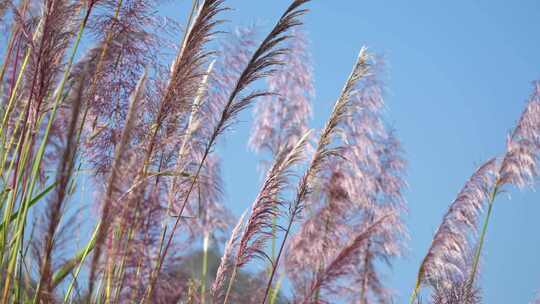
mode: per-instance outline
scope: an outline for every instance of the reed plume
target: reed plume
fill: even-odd
[[[537,174],[537,163],[540,146],[539,136],[540,124],[539,116],[540,110],[539,87],[537,83],[516,126],[508,138],[506,152],[501,160],[492,159],[483,164],[473,175],[466,184],[450,207],[436,233],[427,254],[422,261],[417,277],[416,284],[411,297],[412,304],[423,283],[436,284],[440,285],[445,283],[451,285],[455,282],[465,282],[469,289],[473,288],[482,249],[494,201],[497,195],[502,192],[505,186],[512,185],[523,187],[532,183]],[[471,246],[474,234],[478,228],[478,218],[487,203],[487,209],[479,237],[476,245]],[[473,260],[468,259],[474,250]]]
[[[0,0],[0,26],[4,31],[0,65],[0,272],[1,303],[107,302],[174,303],[390,303],[396,300],[386,275],[396,260],[406,254],[406,163],[400,138],[385,117],[384,61],[362,48],[318,138],[309,131],[314,93],[314,76],[308,40],[302,21],[309,0],[292,0],[268,34],[258,39],[259,27],[233,27],[229,33],[222,31],[228,3],[224,0],[194,0],[184,27],[168,16],[169,2],[160,0]],[[508,135],[503,154],[484,163],[468,180],[445,213],[418,271],[410,303],[419,302],[422,287],[428,304],[481,303],[478,268],[495,198],[512,188],[535,187],[540,149],[540,83],[536,83],[515,128]],[[218,143],[252,105],[254,122],[246,145],[260,155],[265,174],[250,208],[230,231],[233,215],[225,205],[225,183],[231,169],[218,151]],[[80,216],[86,202],[96,211],[86,219]],[[88,224],[95,228],[87,238]]]
[[[364,178],[360,178],[366,185],[370,183],[365,179],[375,179],[373,192],[367,194],[366,204],[360,208],[365,217],[363,226],[371,224],[376,218],[388,213],[394,213],[396,216],[382,224],[379,231],[368,240],[362,253],[363,259],[359,265],[356,277],[360,286],[359,301],[363,303],[367,303],[380,301],[385,302],[392,300],[392,291],[385,285],[383,272],[379,263],[391,268],[393,259],[402,256],[405,249],[405,242],[408,238],[407,230],[402,217],[406,210],[403,192],[405,185],[404,177],[405,173],[405,162],[403,158],[400,142],[395,136],[392,130],[389,130],[378,144],[379,148],[372,167],[379,170],[369,171],[359,171]]]
[[[193,180],[186,194],[174,224],[165,244],[164,249],[157,266],[156,276],[159,274],[163,258],[166,257],[186,205],[206,159],[215,145],[217,138],[230,127],[236,117],[242,110],[246,108],[257,98],[269,94],[265,92],[254,92],[243,95],[248,86],[257,80],[264,78],[272,73],[274,67],[279,64],[278,57],[286,52],[286,49],[280,48],[280,44],[289,37],[286,34],[290,29],[301,24],[299,19],[307,10],[299,8],[310,0],[295,0],[286,10],[276,25],[266,37],[255,51],[249,61],[247,65],[236,82],[234,88],[229,95],[217,122],[213,129],[204,149],[199,166],[195,172]],[[152,286],[150,286],[150,295]]]
[[[308,291],[300,302],[303,303],[330,303],[323,299],[324,295],[319,292],[327,289],[330,294],[336,291],[332,287],[332,283],[337,282],[342,278],[346,276],[352,271],[351,268],[357,263],[363,246],[366,241],[378,228],[382,223],[392,217],[397,215],[393,214],[388,214],[379,219],[374,220],[372,224],[354,236],[346,246],[334,254],[329,261],[328,265],[316,273]]]
[[[308,287],[314,273],[327,265],[332,254],[345,246],[358,230],[362,230],[369,226],[376,218],[389,213],[397,215],[380,226],[377,232],[369,236],[361,249],[354,273],[350,273],[348,279],[352,280],[353,284],[360,287],[359,292],[343,290],[343,294],[348,294],[362,303],[370,303],[371,299],[384,302],[390,301],[391,291],[385,287],[379,267],[379,260],[391,266],[392,259],[401,255],[407,233],[400,216],[403,211],[403,199],[401,191],[404,185],[402,178],[404,167],[403,161],[399,155],[399,145],[390,133],[381,143],[370,165],[367,160],[370,154],[360,154],[366,163],[359,167],[353,166],[359,160],[346,153],[349,157],[330,167],[327,179],[320,187],[321,198],[314,196],[310,202],[311,215],[302,224],[298,232],[292,237],[288,249],[289,253],[286,261],[287,271],[294,284],[295,292],[303,294]],[[373,149],[372,142],[367,141],[365,149]],[[359,147],[353,146],[344,146],[345,151]],[[361,191],[357,191],[360,184],[364,186]]]
[[[74,167],[75,157],[77,129],[81,108],[84,83],[84,78],[79,81],[73,95],[71,106],[71,118],[67,129],[66,140],[56,177],[56,183],[54,198],[49,202],[47,210],[47,227],[46,234],[42,240],[43,252],[40,277],[36,293],[37,301],[51,302],[54,288],[52,280],[53,272],[53,268],[52,263],[56,240],[56,234],[61,220],[66,198],[69,195],[68,190]]]
[[[471,243],[472,237],[477,230],[479,214],[484,208],[484,204],[489,195],[489,189],[493,186],[496,167],[496,159],[490,159],[478,168],[466,183],[450,206],[435,234],[426,255],[423,259],[418,272],[417,280],[411,301],[415,298],[423,283],[433,284],[440,282],[465,281],[469,271],[467,261],[474,247]]]
[[[203,67],[208,61],[208,57],[211,53],[205,49],[206,43],[212,38],[215,33],[215,27],[223,22],[217,18],[221,12],[227,9],[223,7],[224,0],[204,0],[200,6],[193,22],[189,27],[185,35],[176,57],[171,67],[170,78],[162,98],[158,102],[148,142],[148,146],[145,158],[145,166],[149,166],[155,148],[157,137],[163,125],[167,120],[175,126],[177,125],[178,116],[186,111],[189,113],[190,106],[199,91],[201,79],[204,75],[204,71]],[[172,128],[170,125],[166,128]]]
[[[230,237],[225,245],[223,254],[221,258],[219,266],[217,271],[216,276],[211,289],[211,296],[214,302],[219,302],[224,301],[225,295],[225,287],[227,283],[227,277],[230,277],[232,271],[235,263],[234,258],[237,254],[238,247],[240,239],[243,233],[244,225],[244,220],[246,213],[244,212],[240,217],[236,225],[232,231]]]
[[[174,166],[175,175],[170,182],[168,195],[169,205],[169,214],[176,215],[190,186],[192,179],[191,173],[196,171],[204,153],[206,141],[211,137],[214,125],[218,122],[220,111],[224,106],[229,95],[234,88],[236,80],[246,66],[255,45],[253,28],[238,28],[231,33],[227,33],[220,43],[217,54],[222,55],[210,64],[199,91],[191,107],[191,112],[187,120],[185,131],[181,140]],[[215,181],[207,180],[205,188],[212,185],[213,190],[219,190],[221,185],[219,172],[210,169],[219,167],[217,157],[208,157],[211,164],[203,166],[201,176],[213,176]],[[201,210],[201,206],[196,198],[192,198],[186,208],[190,208],[191,202]],[[199,189],[201,182],[197,181],[195,188]]]
[[[254,124],[248,144],[252,149],[258,152],[266,151],[274,156],[282,149],[295,143],[301,135],[305,133],[308,128],[309,120],[312,114],[312,101],[314,94],[313,76],[310,57],[308,51],[306,34],[301,29],[293,31],[287,45],[290,51],[279,58],[284,63],[275,72],[267,78],[268,90],[272,93],[256,104],[254,108]]]
[[[104,182],[113,162],[115,147],[124,124],[130,102],[130,96],[135,88],[144,69],[149,70],[148,92],[154,87],[153,70],[161,75],[163,68],[159,62],[158,55],[167,50],[168,44],[166,40],[154,33],[159,27],[154,7],[157,3],[152,0],[103,0],[98,2],[100,10],[90,21],[89,29],[97,42],[78,63],[82,65],[89,65],[90,80],[85,97],[87,110],[86,119],[88,123],[83,124],[85,156],[97,172],[99,184]],[[142,137],[147,133],[143,129],[144,124],[137,124],[141,126],[132,131],[134,137]],[[148,96],[146,106],[151,102]]]
[[[257,152],[267,152],[272,160],[282,150],[294,144],[307,129],[312,112],[312,101],[314,94],[311,60],[307,48],[307,41],[305,33],[300,29],[294,29],[286,46],[291,50],[279,58],[283,63],[275,72],[267,78],[268,89],[272,94],[265,97],[255,105],[253,113],[254,121],[249,140],[248,146]],[[271,253],[271,260],[275,258],[276,251],[277,225],[278,218],[274,217],[273,221]],[[262,161],[262,165],[268,165],[266,161]]]
[[[132,95],[131,102],[124,128],[123,128],[119,143],[116,147],[115,155],[111,172],[108,179],[107,186],[104,196],[101,212],[102,223],[99,227],[96,239],[96,244],[92,260],[89,283],[89,290],[90,294],[93,289],[97,268],[101,253],[101,249],[103,245],[111,223],[112,218],[111,209],[117,191],[115,184],[121,171],[120,170],[122,161],[129,144],[130,134],[134,125],[138,106],[140,102],[140,97],[143,90],[146,79],[146,74],[143,74],[137,86]]]
[[[289,253],[286,262],[288,273],[294,284],[296,293],[303,294],[308,290],[313,276],[327,265],[333,253],[346,246],[355,232],[369,226],[379,216],[388,213],[399,215],[405,211],[403,194],[405,162],[402,157],[400,144],[392,130],[388,130],[382,116],[383,101],[380,75],[382,70],[380,62],[374,60],[369,73],[356,86],[355,94],[351,98],[351,106],[348,114],[340,126],[340,138],[343,142],[340,148],[341,159],[336,159],[320,173],[314,193],[310,199],[308,211],[309,215],[292,239],[288,249]],[[370,236],[361,250],[354,273],[350,273],[349,279],[360,287],[360,292],[342,291],[362,303],[374,301],[386,302],[390,301],[391,292],[384,286],[379,269],[376,269],[377,259],[391,266],[391,260],[403,252],[403,242],[407,234],[400,217],[396,216],[393,220],[381,226],[378,232]]]
[[[318,175],[328,160],[333,157],[339,157],[339,147],[332,147],[331,145],[340,125],[345,119],[349,112],[351,104],[351,96],[354,92],[355,87],[359,80],[363,78],[367,74],[369,69],[368,56],[365,49],[361,49],[358,58],[348,79],[342,91],[335,104],[329,119],[326,123],[322,131],[311,160],[304,174],[301,178],[297,187],[295,198],[289,207],[289,212],[287,222],[284,229],[285,233],[272,268],[270,276],[265,293],[264,303],[268,295],[276,271],[288,237],[291,232],[292,225],[303,210],[305,201],[313,190],[312,188]]]
[[[49,110],[50,105],[44,105],[52,93],[52,87],[59,79],[64,63],[64,55],[75,33],[77,21],[74,17],[78,8],[76,4],[59,1],[50,0],[43,2],[43,12],[34,30],[34,35],[24,35],[27,46],[25,58],[29,60],[24,70],[21,65],[20,75],[24,75],[24,81],[22,92],[17,92],[17,88],[13,87],[10,97],[11,101],[15,96],[24,97],[25,101],[14,106],[14,113],[20,113],[15,120],[20,120],[15,124],[20,124],[20,143],[17,150],[13,154],[16,160],[15,165],[14,177],[12,181],[12,187],[19,183],[16,177],[18,172],[29,173],[30,165],[22,155],[27,153],[33,156],[36,138],[41,138],[39,122],[43,119],[44,109]],[[23,174],[22,184],[26,182],[25,176],[30,174]],[[21,23],[20,28],[24,29],[25,25]],[[6,114],[11,114],[8,109]]]
[[[353,99],[354,110],[348,117],[343,128],[342,136],[346,144],[343,149],[344,160],[338,163],[339,172],[344,176],[345,182],[343,188],[351,199],[347,207],[350,211],[344,222],[353,222],[351,214],[357,213],[362,219],[360,227],[368,226],[380,215],[391,213],[402,215],[406,213],[405,201],[403,191],[406,185],[405,176],[406,163],[403,157],[403,150],[394,130],[388,126],[383,116],[384,103],[382,75],[384,71],[383,60],[375,57],[372,72],[363,79],[361,86]],[[359,265],[356,275],[361,290],[358,295],[360,303],[381,302],[391,302],[391,293],[389,289],[385,288],[381,269],[376,269],[377,260],[391,267],[393,259],[400,256],[404,250],[404,243],[407,238],[407,232],[401,216],[397,216],[391,221],[387,221],[385,225],[381,225],[380,231],[367,241],[362,253],[363,259]]]
[[[346,189],[347,181],[341,171],[336,169],[332,171],[329,176],[320,187],[325,190],[324,198],[316,198],[310,201],[310,215],[303,222],[296,233],[292,236],[287,249],[288,254],[285,263],[288,275],[292,282],[296,293],[301,293],[305,291],[313,273],[320,268],[323,262],[328,260],[332,254],[344,245],[348,240],[350,233],[350,227],[348,224],[352,217],[348,217],[352,199]],[[316,209],[315,204],[319,205]]]
[[[470,288],[466,282],[454,282],[451,284],[438,285],[435,287],[435,291],[432,296],[431,303],[434,304],[480,304],[481,302],[480,290],[476,288],[472,290]]]
[[[51,92],[51,87],[55,82],[61,71],[65,52],[74,35],[76,28],[76,20],[71,16],[75,16],[78,9],[77,5],[68,2],[49,0],[44,2],[43,6],[45,11],[43,17],[43,23],[41,32],[37,42],[32,48],[32,53],[30,57],[30,69],[27,77],[28,81],[26,85],[27,87],[29,99],[27,102],[27,107],[31,107],[32,124],[35,129],[40,112],[43,111],[42,104]]]
[[[152,97],[148,98],[149,112],[151,116],[151,125],[147,126],[152,130],[147,134],[143,134],[142,141],[147,143],[142,161],[144,165],[141,171],[142,175],[134,180],[134,184],[130,189],[140,193],[138,197],[144,197],[145,185],[147,181],[145,175],[152,175],[148,170],[154,154],[160,155],[160,162],[157,166],[158,172],[164,168],[169,161],[168,157],[174,153],[162,149],[175,146],[168,144],[162,147],[161,143],[165,139],[176,120],[183,115],[186,108],[187,102],[192,101],[195,93],[199,91],[197,80],[204,75],[199,70],[210,53],[204,50],[204,45],[214,33],[213,28],[221,22],[214,20],[216,15],[222,11],[222,1],[205,1],[200,7],[197,16],[187,32],[171,70],[171,78],[165,86],[165,92],[159,92],[160,97],[154,101]],[[160,177],[157,175],[155,184],[150,191],[159,200],[161,189]],[[167,121],[166,129],[163,138],[159,138],[161,126]],[[212,185],[208,179],[207,186]],[[205,166],[204,170],[211,167]],[[129,244],[130,239],[126,240]],[[125,226],[126,223],[120,225]]]
[[[270,260],[265,251],[266,242],[273,236],[273,228],[272,221],[274,217],[278,217],[281,213],[280,209],[284,204],[282,197],[282,193],[288,185],[292,167],[301,161],[309,134],[308,132],[302,136],[294,146],[280,152],[268,172],[261,188],[251,208],[250,215],[240,238],[237,252],[234,261],[233,269],[227,293],[225,297],[224,303],[227,302],[231,287],[234,282],[235,275],[238,268],[242,267],[254,258],[266,258]]]
[[[498,189],[504,185],[513,185],[522,188],[528,185],[532,185],[536,176],[538,175],[538,160],[540,149],[540,82],[535,82],[531,95],[522,114],[514,129],[507,139],[506,152],[502,159],[499,171],[498,184]]]
[[[248,218],[244,232],[240,240],[239,251],[236,258],[236,263],[237,267],[241,267],[254,257],[265,257],[264,246],[265,242],[271,235],[271,218],[279,211],[279,207],[284,203],[281,198],[281,193],[288,184],[288,180],[292,166],[301,161],[307,139],[309,132],[306,132],[290,150],[284,150],[279,153],[274,163],[267,173],[265,180],[259,193],[252,206],[250,217]]]
[[[539,82],[534,82],[534,88],[527,102],[526,106],[519,119],[516,126],[510,135],[507,141],[507,149],[500,163],[496,173],[496,178],[488,199],[488,209],[485,216],[472,264],[469,279],[470,285],[472,286],[476,277],[478,267],[489,222],[492,212],[493,204],[498,194],[505,190],[505,187],[512,185],[522,188],[527,185],[532,185],[535,179],[538,175],[538,160],[540,156],[540,88]]]

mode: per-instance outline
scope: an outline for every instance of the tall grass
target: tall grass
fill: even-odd
[[[363,303],[391,303],[395,298],[384,277],[394,261],[404,254],[408,237],[403,218],[407,211],[403,190],[406,184],[406,162],[397,133],[386,120],[384,109],[384,66],[382,58],[362,48],[322,130],[311,130],[310,122],[315,92],[307,35],[302,22],[310,0],[292,0],[266,36],[257,27],[229,29],[224,23],[230,11],[226,0],[193,0],[182,26],[159,15],[160,0],[0,0],[0,23],[10,31],[5,33],[0,76],[0,186],[0,274],[2,303]],[[431,303],[479,303],[478,267],[497,196],[509,187],[532,185],[536,177],[540,143],[540,87],[537,83],[519,121],[508,139],[505,154],[487,161],[470,178],[446,212],[414,280],[410,303],[418,302],[420,295],[429,294]],[[223,203],[224,191],[220,157],[216,147],[242,113],[254,105],[254,120],[249,146],[266,157],[261,162],[265,174],[251,207],[237,220]]]

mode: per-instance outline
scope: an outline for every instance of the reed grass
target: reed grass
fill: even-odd
[[[292,0],[267,34],[259,38],[257,27],[228,29],[229,0],[193,0],[182,23],[161,17],[159,0],[0,0],[0,22],[9,25],[0,71],[0,213],[1,303],[363,303],[392,303],[395,299],[385,277],[393,262],[404,254],[408,237],[404,219],[407,207],[403,192],[406,185],[406,162],[397,133],[388,122],[384,110],[384,65],[376,54],[362,47],[327,120],[319,131],[310,128],[315,86],[309,43],[303,21],[311,1]],[[540,85],[536,83],[519,121],[509,135],[505,152],[477,169],[448,208],[414,279],[410,303],[418,302],[420,295],[429,294],[431,303],[481,303],[478,275],[485,240],[498,196],[512,187],[534,186],[540,149]],[[218,145],[244,111],[253,106],[254,112],[249,147],[260,154],[265,173],[251,207],[237,220],[224,204],[223,178]],[[83,195],[83,188],[91,188],[92,196]]]

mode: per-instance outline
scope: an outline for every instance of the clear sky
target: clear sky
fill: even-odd
[[[320,127],[324,122],[361,46],[366,45],[373,51],[384,55],[388,64],[386,114],[404,145],[409,165],[407,199],[410,212],[407,223],[411,236],[408,257],[396,262],[389,282],[399,295],[396,303],[405,303],[413,286],[418,266],[446,209],[464,183],[480,163],[503,152],[507,134],[518,118],[532,87],[530,82],[540,78],[540,2],[536,0],[457,0],[453,1],[425,0],[406,1],[394,0],[344,0],[340,1],[315,0],[308,5],[311,10],[305,19],[313,56],[317,96],[314,103],[314,127]],[[530,188],[523,191],[513,191],[496,201],[485,248],[481,282],[485,304],[528,303],[540,287],[540,195]],[[219,151],[224,160],[227,204],[237,214],[249,206],[257,191],[260,174],[257,170],[259,158],[247,149],[251,113],[245,113],[230,135],[219,143]],[[262,24],[262,34],[272,26],[289,2],[284,0],[230,0],[225,2],[235,10],[226,14],[232,25]]]

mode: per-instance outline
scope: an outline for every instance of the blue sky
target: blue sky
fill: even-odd
[[[361,46],[366,45],[373,51],[385,56],[388,66],[386,114],[404,145],[409,165],[407,199],[410,212],[406,220],[411,236],[408,256],[396,262],[389,279],[390,284],[398,293],[397,303],[403,303],[408,299],[419,264],[446,209],[466,180],[480,163],[503,152],[506,136],[518,118],[532,87],[530,82],[540,78],[540,41],[537,36],[540,25],[540,2],[533,0],[507,1],[496,0],[416,1],[333,1],[315,0],[309,6],[311,12],[305,17],[305,26],[308,31],[314,63],[316,90],[313,127],[320,127],[324,122]],[[497,200],[488,233],[481,279],[485,303],[528,303],[540,285],[540,229],[540,196],[532,189],[511,192]],[[219,151],[223,158],[228,206],[238,214],[248,206],[256,194],[260,174],[257,169],[259,158],[247,149],[251,113],[244,113],[232,133],[219,143]],[[232,25],[262,24],[261,32],[265,34],[289,3],[284,0],[230,0],[225,2],[235,10],[226,14]],[[188,0],[178,6],[179,13],[184,15]]]

